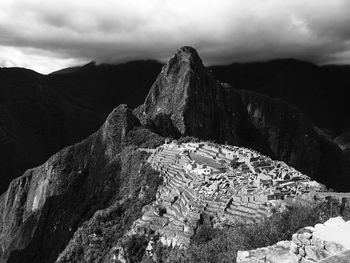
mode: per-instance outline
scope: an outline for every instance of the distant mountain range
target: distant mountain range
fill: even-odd
[[[137,61],[116,65],[97,65],[93,62],[84,66],[64,69],[52,73],[48,75],[42,75],[30,70],[18,68],[0,68],[0,176],[1,180],[0,193],[6,189],[11,179],[20,175],[27,169],[38,165],[43,162],[51,155],[66,146],[78,142],[97,129],[112,109],[123,102],[134,108],[142,103],[163,65],[159,61]],[[241,64],[237,63],[225,66],[213,66],[208,68],[219,81],[229,83],[233,88],[254,91],[275,98],[279,98],[299,108],[323,133],[333,139],[345,132],[350,125],[350,119],[347,92],[350,82],[350,66],[318,66],[305,62],[289,59],[262,62]],[[344,135],[342,140],[335,140],[344,143],[344,138],[349,138]]]

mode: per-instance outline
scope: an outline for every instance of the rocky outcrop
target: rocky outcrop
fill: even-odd
[[[350,221],[346,222],[340,217],[335,218],[331,218],[323,224],[318,224],[313,227],[307,227],[298,231],[298,232],[293,235],[290,250],[293,263],[308,261],[313,262],[317,262],[321,260],[335,255],[350,249],[350,242],[349,238],[350,232]]]
[[[237,254],[237,263],[261,263],[265,262],[278,263],[305,263],[320,262],[324,263],[345,262],[349,262],[350,258],[349,252],[350,246],[350,241],[349,237],[350,233],[350,221],[345,222],[340,216],[335,218],[332,218],[322,224],[317,224],[313,227],[306,227],[301,229],[292,236],[292,241],[283,241],[279,242],[275,245],[248,251],[239,251]]]

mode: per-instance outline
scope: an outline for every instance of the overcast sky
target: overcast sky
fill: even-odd
[[[30,68],[45,74],[64,67],[81,64],[94,60],[98,62],[115,63],[138,59],[156,59],[164,61],[173,54],[176,49],[184,45],[190,45],[195,47],[206,64],[225,64],[233,62],[255,61],[277,58],[293,57],[319,63],[350,63],[350,0],[92,0],[0,0],[0,66],[17,66]]]

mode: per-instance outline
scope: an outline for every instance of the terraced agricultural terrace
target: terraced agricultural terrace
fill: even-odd
[[[207,142],[195,143],[181,143],[174,142],[164,144],[156,149],[139,149],[143,151],[151,152],[148,161],[155,170],[159,171],[163,179],[163,185],[158,189],[156,201],[144,208],[142,217],[134,223],[132,232],[137,232],[145,228],[150,229],[160,234],[161,242],[166,245],[185,247],[189,245],[190,239],[198,225],[199,221],[209,217],[212,224],[216,227],[233,224],[238,222],[247,223],[255,223],[270,215],[286,201],[305,194],[324,190],[323,186],[281,161],[275,161],[253,150],[239,147],[215,144]]]

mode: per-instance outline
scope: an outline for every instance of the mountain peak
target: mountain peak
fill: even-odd
[[[163,68],[162,73],[166,75],[168,78],[171,77],[176,77],[179,73],[183,74],[186,70],[191,70],[195,72],[199,72],[203,71],[204,67],[202,61],[197,52],[194,48],[187,46],[181,47],[183,48],[178,49],[176,53],[171,57]]]
[[[222,117],[225,111],[223,103],[226,94],[220,83],[216,79],[207,68],[205,68],[196,50],[191,47],[181,47],[174,55],[163,68],[157,79],[153,85],[144,103],[144,114],[156,127],[158,123],[164,123],[167,118],[166,123],[171,123],[170,127],[176,128],[179,133],[183,135],[191,135],[206,139],[215,138],[225,138],[232,143],[236,143],[236,130],[232,120],[237,118],[233,116],[227,116],[228,123],[223,121],[228,129],[224,129],[218,124],[218,120]],[[231,111],[239,114],[240,110],[237,108],[239,103],[233,94],[232,100],[238,102]]]
[[[202,61],[197,52],[193,47],[188,46],[184,46],[177,50],[177,51],[174,55],[170,60],[172,60],[176,59],[182,62],[186,63],[190,63],[193,65],[202,65]]]

